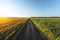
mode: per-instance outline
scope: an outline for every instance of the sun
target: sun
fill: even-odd
[[[2,17],[7,16],[11,13],[9,9],[7,8],[0,8],[0,16]]]

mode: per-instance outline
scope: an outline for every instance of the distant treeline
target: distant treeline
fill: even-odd
[[[60,17],[30,17],[33,18],[60,18]]]

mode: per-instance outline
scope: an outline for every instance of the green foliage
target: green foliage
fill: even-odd
[[[45,34],[47,34],[47,35],[45,36],[51,35],[50,39],[51,38],[50,40],[60,40],[59,36],[60,38],[60,18],[50,18],[46,17],[48,18],[31,18],[31,19],[35,24],[39,25],[39,27],[43,28],[39,30],[42,30],[43,29]],[[50,33],[48,34],[46,33]]]

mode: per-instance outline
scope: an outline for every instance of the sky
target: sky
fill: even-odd
[[[60,17],[60,0],[0,0],[0,17],[25,17],[38,16],[56,16]]]

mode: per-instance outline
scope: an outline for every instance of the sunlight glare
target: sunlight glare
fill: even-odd
[[[0,8],[0,16],[4,16],[2,17],[9,15],[10,14],[10,10],[7,8]]]

